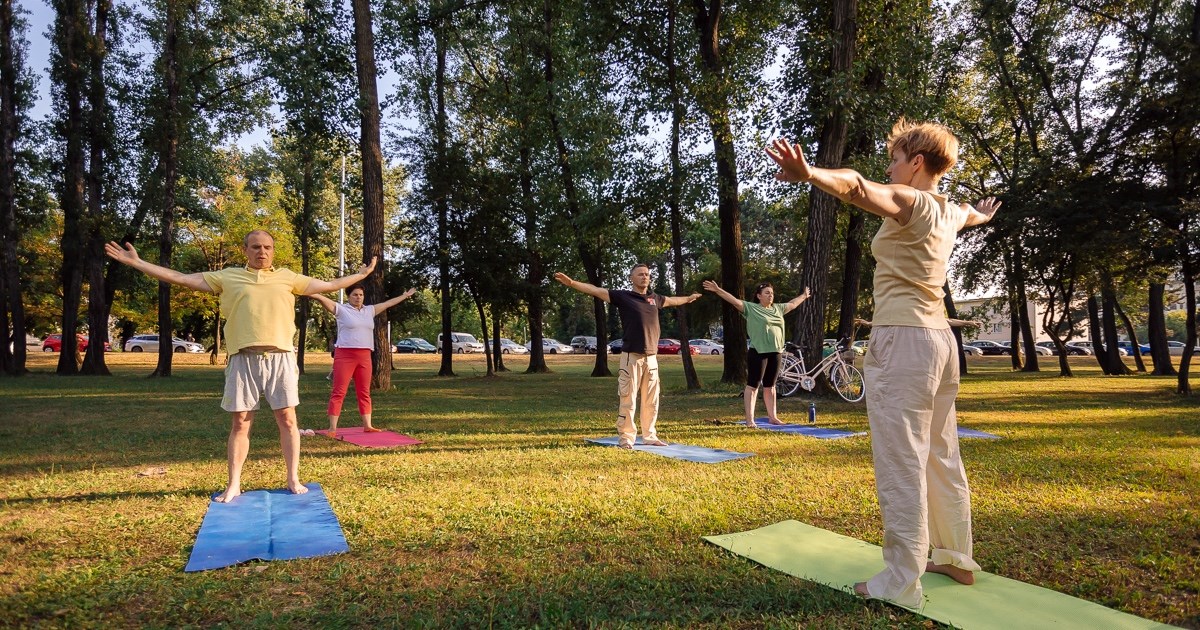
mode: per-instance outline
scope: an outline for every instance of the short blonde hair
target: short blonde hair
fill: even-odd
[[[941,177],[953,168],[957,162],[959,150],[959,140],[946,126],[936,123],[910,121],[900,118],[893,127],[887,141],[888,153],[890,157],[896,149],[902,151],[909,158],[919,155],[924,157],[926,169],[935,177]]]

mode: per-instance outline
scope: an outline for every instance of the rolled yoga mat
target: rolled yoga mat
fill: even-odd
[[[323,556],[348,552],[350,547],[319,483],[304,484],[310,492],[297,495],[285,489],[252,491],[242,494],[229,503],[210,502],[188,562],[184,570],[190,572],[226,567],[251,560],[285,560]]]

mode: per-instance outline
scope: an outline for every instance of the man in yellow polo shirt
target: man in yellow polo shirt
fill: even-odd
[[[261,398],[265,398],[272,409],[280,432],[280,440],[287,471],[287,486],[292,493],[301,494],[308,491],[299,480],[298,469],[300,442],[295,412],[298,401],[298,372],[293,345],[296,295],[311,295],[336,291],[361,281],[374,270],[375,258],[356,273],[331,281],[319,280],[273,267],[274,239],[267,231],[255,229],[243,239],[247,265],[218,271],[186,274],[142,260],[130,243],[123,248],[112,241],[105,246],[107,256],[162,281],[196,290],[219,294],[221,315],[226,319],[224,331],[229,358],[222,408],[232,413],[232,427],[227,444],[229,479],[227,489],[215,500],[227,503],[241,494],[241,471],[248,452],[250,427]]]

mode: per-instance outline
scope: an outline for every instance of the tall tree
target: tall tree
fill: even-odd
[[[89,76],[88,99],[88,137],[89,151],[87,181],[87,206],[82,228],[85,241],[84,270],[88,283],[88,322],[89,344],[81,370],[81,374],[110,375],[105,359],[105,347],[109,340],[109,304],[106,300],[104,243],[106,227],[112,219],[112,214],[106,210],[105,203],[109,198],[105,190],[108,178],[110,146],[109,112],[107,99],[105,66],[109,45],[107,32],[112,0],[96,0],[94,4],[93,31],[89,36],[88,57]]]
[[[22,70],[24,37],[22,30],[18,26],[12,0],[0,0],[0,275],[0,331],[12,330],[12,353],[6,340],[0,340],[0,372],[11,375],[20,375],[26,372],[26,319],[22,296],[20,261],[18,257],[17,178],[16,141],[24,126],[23,107],[19,106],[22,94],[19,77]]]

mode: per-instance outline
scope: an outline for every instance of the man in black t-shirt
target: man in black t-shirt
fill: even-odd
[[[553,274],[556,280],[571,288],[613,304],[618,310],[624,331],[618,386],[620,400],[618,422],[619,446],[628,449],[633,447],[637,433],[633,418],[640,400],[640,421],[644,445],[666,446],[657,436],[655,428],[659,401],[660,387],[656,354],[660,331],[658,312],[661,308],[679,306],[693,302],[700,297],[699,293],[683,296],[661,296],[650,291],[650,270],[646,264],[638,264],[631,270],[630,280],[633,290],[610,290],[574,280],[561,272]]]

